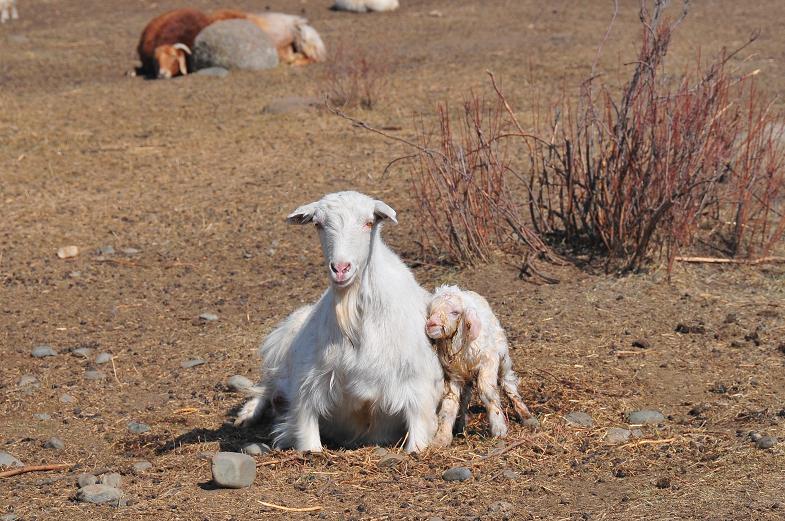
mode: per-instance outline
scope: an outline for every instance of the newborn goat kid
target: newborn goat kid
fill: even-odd
[[[531,414],[518,393],[518,378],[512,368],[506,335],[487,301],[475,292],[462,290],[456,286],[442,286],[436,289],[428,309],[429,316],[426,326],[427,335],[435,341],[435,347],[445,373],[445,393],[442,399],[438,417],[438,429],[432,444],[438,446],[447,446],[451,443],[453,426],[461,403],[461,392],[471,392],[471,385],[476,378],[480,397],[486,408],[492,435],[504,437],[507,433],[507,426],[498,389],[500,383],[518,415],[523,419],[531,418]],[[467,395],[464,402],[468,403]]]

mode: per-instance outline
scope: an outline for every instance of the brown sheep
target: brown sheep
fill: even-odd
[[[209,16],[197,10],[185,8],[164,13],[148,23],[141,36],[138,47],[138,52],[142,65],[136,72],[151,78],[170,78],[181,74],[186,75],[191,70],[190,59],[191,50],[195,38],[199,32],[213,21]]]

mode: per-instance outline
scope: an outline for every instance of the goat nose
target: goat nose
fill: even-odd
[[[340,263],[336,264],[334,263],[330,263],[330,267],[333,272],[337,274],[344,274],[348,272],[351,268],[351,263]]]

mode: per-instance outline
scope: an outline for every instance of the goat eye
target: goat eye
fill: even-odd
[[[368,220],[367,222],[366,220],[364,227],[369,230],[373,227],[374,221],[372,220]]]
[[[460,312],[458,311],[451,311],[450,314],[452,316],[456,316],[460,315]]]
[[[314,223],[316,228],[318,229],[322,229],[323,227],[321,223],[317,222]]]

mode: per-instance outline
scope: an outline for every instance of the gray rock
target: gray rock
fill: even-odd
[[[211,468],[213,480],[216,485],[223,488],[243,488],[251,486],[256,476],[256,464],[253,458],[245,454],[225,452],[218,452],[213,456]]]
[[[632,429],[631,432],[632,438],[642,438],[643,436],[643,431],[640,429]]]
[[[63,403],[73,403],[77,400],[74,397],[68,394],[64,394],[60,396],[59,401]]]
[[[95,360],[96,365],[97,364],[103,364],[107,363],[111,361],[113,357],[110,353],[103,352],[98,354]]]
[[[505,501],[495,501],[489,505],[488,510],[490,512],[495,513],[510,514],[514,511],[514,507],[512,503]]]
[[[279,62],[277,50],[271,40],[259,27],[247,20],[234,19],[216,22],[208,26],[199,33],[194,41],[193,56],[194,66],[196,70],[212,67],[221,67],[227,69],[260,70],[275,68]]]
[[[106,256],[115,254],[115,249],[110,245],[106,245],[108,246],[103,246],[98,249],[97,253],[100,255],[104,255]]]
[[[749,434],[749,438],[750,438],[752,442],[756,442],[757,443],[763,436],[760,434],[756,432],[750,432]]]
[[[387,468],[394,467],[400,464],[406,460],[406,456],[396,453],[389,453],[384,455],[377,464],[378,467],[383,468]]]
[[[135,255],[141,252],[137,249],[132,247],[126,247],[121,250],[121,251],[124,255],[131,256]]]
[[[267,444],[261,443],[252,443],[243,447],[241,451],[246,454],[253,455],[260,455],[268,453],[272,450]]]
[[[78,486],[81,488],[96,484],[97,483],[97,479],[95,475],[88,473],[82,473],[78,475],[77,480]]]
[[[204,321],[217,321],[219,318],[217,314],[206,312],[199,315],[199,319],[203,320]]]
[[[768,449],[772,448],[776,445],[778,441],[776,437],[770,436],[763,436],[758,440],[756,444],[759,449]]]
[[[100,476],[99,479],[100,484],[115,488],[120,488],[122,477],[119,473],[105,473]]]
[[[0,451],[0,467],[21,467],[25,465],[22,462],[10,454],[9,453]]]
[[[388,454],[389,452],[386,448],[382,447],[375,447],[373,451],[373,455],[378,457],[382,457]]]
[[[92,484],[79,489],[77,493],[77,500],[81,502],[87,502],[97,504],[111,504],[116,506],[120,506],[120,501],[123,495],[122,491],[116,488],[101,484]]]
[[[206,361],[202,359],[193,359],[182,362],[181,364],[180,364],[182,368],[187,369],[202,365],[206,363]]]
[[[591,417],[588,413],[581,411],[574,411],[566,414],[564,418],[568,425],[578,427],[584,427],[589,428],[593,426],[593,421]]]
[[[605,439],[608,444],[620,444],[626,442],[630,439],[631,435],[631,431],[627,429],[615,427],[612,427],[607,430]]]
[[[141,422],[129,422],[127,427],[129,431],[135,434],[140,434],[145,433],[150,431],[150,427],[146,424]]]
[[[103,372],[93,369],[88,369],[84,374],[85,379],[90,380],[101,380],[105,379],[105,375]]]
[[[230,73],[226,68],[220,67],[209,67],[198,70],[193,74],[200,76],[205,76],[223,78],[229,75]]]
[[[57,355],[56,351],[51,347],[47,345],[39,345],[34,348],[31,353],[32,357],[41,358],[48,357]]]
[[[51,437],[45,442],[42,447],[50,449],[61,450],[65,448],[64,442],[60,439],[56,437]]]
[[[151,462],[143,460],[138,462],[133,465],[132,469],[135,474],[140,474],[153,467]]]
[[[433,516],[433,517],[428,518],[428,521],[443,521],[445,520],[441,517],[437,516]]]
[[[33,375],[27,374],[21,376],[17,384],[20,387],[28,387],[32,386],[35,387],[39,387],[40,385],[38,378]]]
[[[84,347],[80,348],[74,349],[70,352],[77,356],[84,358],[88,358],[92,355],[93,349]]]
[[[227,384],[232,391],[239,392],[246,390],[253,386],[253,382],[249,379],[244,376],[240,375],[233,375],[228,379]]]
[[[664,415],[660,412],[655,410],[644,409],[642,410],[627,412],[626,417],[629,424],[638,425],[657,424],[663,422],[665,419]]]
[[[472,474],[469,468],[460,466],[451,468],[444,472],[442,476],[444,480],[449,481],[465,481],[471,478]]]
[[[502,473],[502,476],[506,479],[513,481],[518,479],[518,473],[517,473],[511,469],[504,469]]]
[[[33,415],[34,418],[41,421],[46,421],[51,419],[50,415],[46,413],[37,413]]]
[[[263,108],[263,113],[276,114],[285,114],[307,110],[318,109],[322,104],[322,100],[315,97],[290,96],[273,100]]]
[[[19,520],[19,516],[13,513],[10,513],[0,516],[0,521],[15,521]]]

